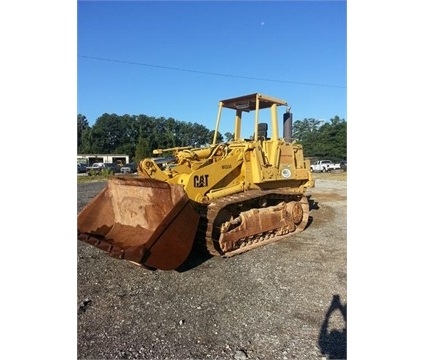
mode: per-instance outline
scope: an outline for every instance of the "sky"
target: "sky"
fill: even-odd
[[[154,116],[201,124],[214,130],[219,100],[255,93],[257,92],[286,100],[291,107],[294,121],[306,118],[328,121],[336,116],[347,120],[347,36],[346,1],[247,1],[190,1],[155,2],[139,1],[122,2],[98,1],[79,1],[77,17],[77,97],[77,113],[85,116],[91,126],[104,113]],[[233,123],[221,123],[221,133],[232,132]],[[282,106],[280,114],[286,110]]]

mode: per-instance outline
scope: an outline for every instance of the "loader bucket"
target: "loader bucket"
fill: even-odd
[[[77,218],[78,239],[108,252],[110,256],[129,261],[153,269],[171,270],[179,267],[186,259],[191,251],[198,225],[199,215],[192,207],[188,198],[182,186],[146,178],[126,177],[117,176],[109,180],[107,186],[88,204],[82,209]]]

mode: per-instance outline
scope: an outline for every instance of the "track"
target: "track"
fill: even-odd
[[[284,189],[275,189],[273,190],[254,190],[229,196],[216,200],[208,205],[206,211],[201,212],[202,221],[204,230],[205,246],[211,255],[226,257],[230,257],[276,241],[304,230],[307,224],[309,216],[309,204],[305,195],[290,193]]]

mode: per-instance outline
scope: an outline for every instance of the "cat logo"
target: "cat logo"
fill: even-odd
[[[208,179],[209,175],[199,175],[201,176],[195,175],[194,178],[194,187],[198,188],[203,187],[207,187],[208,185]]]

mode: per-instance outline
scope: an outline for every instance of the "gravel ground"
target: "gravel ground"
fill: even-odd
[[[347,221],[346,181],[317,179],[315,188],[309,190],[311,209],[311,221],[305,231],[277,242],[228,259],[205,256],[193,253],[180,271],[150,271],[111,257],[95,248],[78,240],[77,347],[79,359],[262,359],[346,359],[347,248],[346,243]],[[78,211],[105,186],[104,182],[78,183]]]

